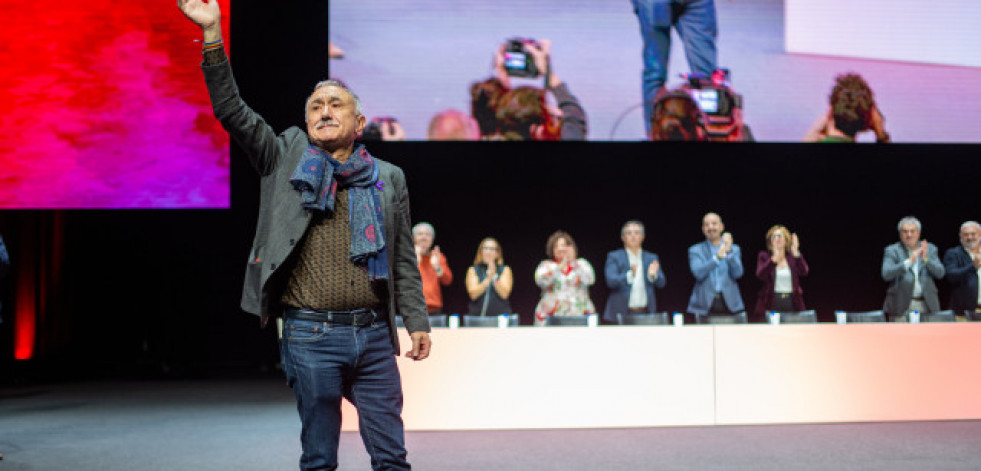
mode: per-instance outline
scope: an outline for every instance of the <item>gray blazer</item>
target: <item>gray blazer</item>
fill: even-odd
[[[910,252],[900,241],[885,247],[881,270],[883,280],[889,283],[883,309],[885,313],[892,315],[904,315],[907,310],[912,299],[914,280],[913,266],[907,268],[903,262],[909,258]],[[919,280],[922,287],[924,300],[932,313],[940,310],[937,287],[934,281],[944,277],[945,270],[935,245],[928,243],[928,253],[926,263],[919,263]]]
[[[298,127],[292,127],[279,135],[241,99],[228,60],[221,64],[202,67],[215,115],[232,138],[246,151],[253,166],[260,175],[260,204],[256,232],[247,266],[241,306],[245,311],[261,316],[263,324],[283,311],[278,299],[290,274],[284,266],[302,239],[311,221],[311,214],[301,206],[300,193],[288,182],[309,142],[306,133]],[[388,297],[389,325],[396,326],[395,315],[402,315],[408,332],[431,331],[410,231],[410,217],[409,198],[404,175],[399,167],[375,158],[379,169],[379,181],[383,182],[381,200],[389,260]],[[390,336],[396,355],[400,351],[394,327]]]

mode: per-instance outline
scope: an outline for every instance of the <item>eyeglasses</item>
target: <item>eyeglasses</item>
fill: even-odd
[[[498,251],[499,249],[498,247],[490,246],[484,246],[480,248],[483,250],[489,250]]]

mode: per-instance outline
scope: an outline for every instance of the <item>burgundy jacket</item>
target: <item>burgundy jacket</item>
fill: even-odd
[[[757,262],[756,275],[763,283],[759,293],[754,313],[759,316],[763,316],[771,304],[774,296],[774,289],[776,264],[772,261],[769,251],[765,250],[759,253]],[[802,254],[798,257],[793,257],[788,250],[786,259],[791,272],[792,284],[792,301],[797,311],[805,310],[803,299],[803,291],[800,285],[800,278],[806,276],[809,272],[809,268]]]

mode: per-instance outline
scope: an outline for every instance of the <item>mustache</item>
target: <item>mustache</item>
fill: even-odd
[[[335,120],[329,119],[323,119],[325,120],[320,120],[316,125],[316,129],[320,129],[327,126],[337,126],[338,124]]]

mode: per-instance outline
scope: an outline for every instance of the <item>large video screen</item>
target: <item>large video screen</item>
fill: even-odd
[[[717,47],[717,66],[729,69],[732,90],[742,96],[743,117],[757,141],[800,142],[817,120],[828,113],[830,93],[837,75],[850,72],[860,74],[869,84],[893,142],[979,142],[981,117],[981,36],[981,1],[949,0],[941,6],[919,0],[715,0]],[[439,112],[452,108],[470,114],[469,85],[494,75],[492,57],[499,46],[514,37],[551,40],[551,67],[582,104],[588,118],[588,140],[642,140],[646,138],[641,93],[644,42],[635,4],[666,4],[670,2],[615,0],[467,0],[461,1],[331,0],[329,8],[329,38],[342,57],[330,60],[330,75],[345,81],[361,96],[368,119],[385,115],[398,119],[409,139],[426,139],[430,119]],[[666,87],[672,88],[685,83],[680,74],[690,72],[684,42],[672,28]],[[512,85],[542,86],[542,79],[512,78]],[[870,133],[859,133],[858,141],[876,140]]]
[[[213,117],[201,71],[201,30],[186,19],[173,2],[61,1],[41,3],[0,0],[0,13],[9,20],[0,31],[0,208],[223,208],[229,206],[229,163],[228,136]],[[221,2],[227,45],[230,2]]]

